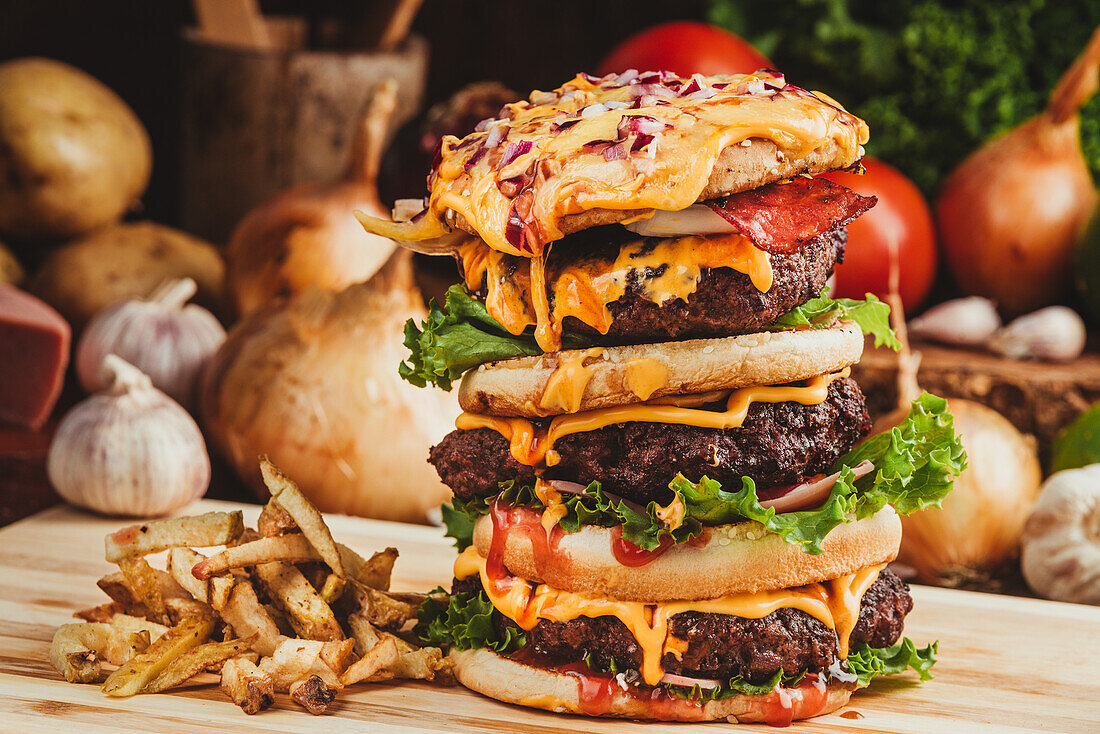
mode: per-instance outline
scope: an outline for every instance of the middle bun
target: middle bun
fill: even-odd
[[[752,521],[705,529],[706,541],[700,546],[689,544],[676,545],[643,567],[625,567],[616,560],[611,549],[611,529],[597,526],[583,526],[579,532],[563,535],[550,563],[541,563],[526,533],[509,533],[502,558],[510,573],[563,591],[592,592],[619,600],[651,603],[688,599],[711,599],[736,594],[790,588],[846,576],[868,566],[888,563],[896,558],[901,541],[901,522],[889,504],[872,517],[840,525],[832,530],[821,543],[823,554],[811,555]],[[480,556],[487,557],[493,533],[492,520],[486,515],[475,526],[473,540]]]

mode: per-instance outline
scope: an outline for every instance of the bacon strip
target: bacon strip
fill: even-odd
[[[756,189],[709,202],[708,206],[736,227],[759,248],[774,254],[799,252],[810,240],[836,227],[848,224],[877,204],[877,197],[864,197],[845,187],[823,178],[807,178],[799,176],[787,183],[766,185]]]

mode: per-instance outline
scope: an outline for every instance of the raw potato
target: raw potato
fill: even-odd
[[[82,329],[93,316],[107,306],[125,299],[145,298],[165,280],[189,277],[196,281],[199,289],[194,301],[217,314],[221,312],[224,301],[224,264],[219,253],[211,244],[180,231],[150,221],[112,226],[68,244],[51,254],[29,285],[29,290],[57,309],[77,331]]]
[[[147,132],[132,110],[110,89],[91,76],[67,64],[43,58],[24,58],[0,64],[0,173],[0,231],[15,238],[45,240],[75,237],[118,220],[144,193],[152,168],[152,150]]]
[[[13,285],[19,285],[25,277],[25,273],[21,265],[16,257],[7,247],[0,243],[0,283],[7,283]]]

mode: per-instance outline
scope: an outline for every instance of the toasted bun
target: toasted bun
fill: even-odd
[[[561,713],[583,714],[577,678],[551,670],[533,667],[501,656],[487,649],[483,649],[450,652],[456,678],[466,687],[503,702]],[[612,687],[612,695],[606,711],[598,714],[609,717],[666,721],[710,721],[726,719],[731,723],[764,722],[773,694],[763,696],[739,695],[700,704],[673,698],[653,702],[646,696],[632,696],[617,687]],[[855,687],[829,684],[824,705],[818,710],[810,710],[797,696],[791,698],[793,719],[798,720],[833,712],[847,703]]]
[[[683,544],[672,547],[650,563],[636,568],[620,565],[611,552],[611,529],[585,525],[580,531],[562,536],[551,564],[539,564],[527,533],[509,533],[504,550],[503,563],[513,575],[545,583],[559,591],[594,592],[616,599],[651,603],[684,599],[712,599],[739,593],[789,588],[845,576],[869,566],[887,563],[896,558],[901,540],[901,522],[892,508],[887,506],[873,517],[840,525],[831,531],[821,544],[824,552],[818,555],[805,554],[797,544],[787,542],[752,521],[710,528],[704,545]],[[491,519],[483,517],[474,528],[474,543],[482,557],[487,556],[493,532]]]
[[[726,147],[716,160],[707,183],[697,200],[701,202],[757,188],[764,185],[784,180],[803,173],[816,174],[850,166],[858,161],[846,156],[844,150],[831,139],[821,146],[802,155],[790,150],[783,151],[782,157],[779,148],[773,141],[751,137],[746,145],[739,143]],[[557,224],[564,236],[593,227],[617,223],[646,213],[649,209],[624,209],[616,210],[598,208],[562,217]],[[472,234],[479,234],[462,215],[456,213],[455,222],[456,226]]]
[[[830,329],[768,332],[728,337],[635,345],[604,347],[602,355],[584,361],[589,379],[580,400],[578,411],[630,404],[671,395],[695,394],[755,385],[782,384],[842,369],[859,361],[864,347],[864,337],[857,324],[847,323]],[[563,362],[583,356],[586,350],[566,350],[539,356],[516,358],[482,365],[464,375],[459,392],[460,406],[468,412],[506,416],[541,417],[563,413],[561,407],[543,408],[539,406],[551,376]],[[665,381],[650,394],[638,395],[632,382],[639,368]]]

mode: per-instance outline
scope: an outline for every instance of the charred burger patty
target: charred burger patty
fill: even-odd
[[[670,653],[664,655],[662,665],[666,672],[693,677],[726,679],[741,675],[752,684],[769,680],[780,668],[788,675],[827,669],[838,656],[837,634],[809,614],[793,608],[782,608],[758,620],[723,614],[684,612],[671,617],[668,634],[687,643],[680,659]],[[626,626],[616,617],[579,617],[566,623],[541,620],[532,630],[526,632],[529,648],[551,665],[583,661],[587,656],[601,669],[610,669],[613,660],[618,669],[638,670],[642,661],[641,649]],[[904,619],[914,606],[907,585],[891,571],[883,571],[863,596],[858,621],[849,639],[849,650],[864,644],[877,648],[892,645],[901,635]],[[479,576],[454,581],[452,593],[479,593],[482,588]],[[494,610],[493,622],[502,638],[513,622]]]
[[[678,472],[695,481],[705,475],[728,486],[739,487],[742,475],[752,478],[759,488],[783,486],[826,471],[870,430],[871,423],[862,392],[853,380],[844,377],[831,383],[825,403],[807,406],[792,402],[752,404],[743,427],[725,430],[661,423],[632,422],[562,437],[554,444],[562,461],[544,472],[544,477],[586,484],[598,480],[606,490],[644,505],[651,500],[667,501],[668,485]],[[491,429],[453,431],[431,450],[429,459],[445,482],[461,500],[499,494],[499,483],[511,480],[527,485],[535,481],[535,468],[517,462],[510,454],[508,441]]]

